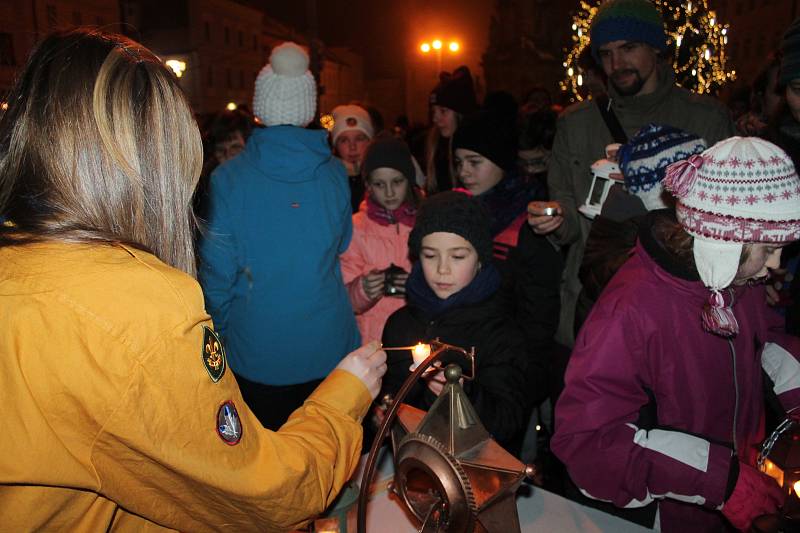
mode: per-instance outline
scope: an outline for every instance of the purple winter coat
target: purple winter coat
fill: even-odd
[[[687,281],[669,273],[655,262],[639,241],[631,258],[625,263],[605,289],[579,334],[566,374],[566,387],[556,407],[556,432],[552,440],[553,451],[565,463],[574,482],[586,495],[624,507],[641,507],[657,499],[662,531],[723,531],[726,523],[719,510],[724,502],[734,448],[740,460],[754,465],[757,443],[764,438],[764,412],[762,367],[776,384],[775,390],[786,411],[800,405],[800,363],[790,354],[800,354],[800,339],[783,334],[782,317],[766,306],[763,286],[735,288],[734,310],[741,332],[730,341],[702,330],[700,314],[710,292],[698,281]],[[654,429],[637,427],[640,410],[653,399],[658,419]]]

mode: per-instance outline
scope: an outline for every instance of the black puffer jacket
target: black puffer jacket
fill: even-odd
[[[555,333],[557,329],[560,311],[560,285],[564,267],[564,256],[543,236],[534,234],[530,226],[526,223],[520,228],[517,246],[507,250],[505,260],[495,260],[496,264],[503,277],[499,298],[503,301],[503,309],[511,319],[515,320],[518,326],[522,330],[528,355],[534,365],[548,366]],[[544,371],[534,376],[536,392],[543,394],[535,399],[535,403],[541,402],[547,394],[547,379]],[[495,241],[495,258],[497,259],[499,245]]]
[[[419,307],[407,305],[391,315],[384,329],[383,342],[385,346],[409,346],[438,338],[443,342],[469,349],[474,346],[476,351],[476,380],[464,382],[464,388],[483,424],[499,443],[507,447],[525,429],[535,393],[531,385],[535,375],[544,371],[531,363],[526,353],[524,337],[515,325],[504,316],[496,295],[482,302],[448,310],[437,318],[429,316]],[[382,395],[388,393],[395,394],[408,376],[412,358],[409,351],[389,351],[388,369],[383,381]],[[423,383],[418,382],[405,399],[405,403],[427,410],[437,398]]]

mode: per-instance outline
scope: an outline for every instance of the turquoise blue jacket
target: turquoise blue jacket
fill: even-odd
[[[345,168],[331,154],[324,131],[307,130],[291,126],[276,126],[254,131],[241,155],[217,168],[211,178],[207,227],[199,244],[199,277],[204,290],[206,306],[225,342],[231,368],[249,380],[271,385],[284,385],[301,383],[326,376],[342,357],[359,345],[360,339],[350,302],[342,280],[339,255],[346,250],[352,235],[350,193]]]

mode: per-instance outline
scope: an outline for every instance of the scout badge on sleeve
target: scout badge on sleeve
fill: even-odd
[[[203,326],[204,332],[202,353],[201,353],[203,364],[211,379],[214,383],[218,382],[224,375],[226,368],[226,359],[223,346],[219,338],[215,332],[206,326]]]
[[[232,446],[236,444],[240,441],[243,432],[238,412],[233,402],[229,400],[223,403],[219,408],[217,414],[217,432],[221,439],[227,444]]]

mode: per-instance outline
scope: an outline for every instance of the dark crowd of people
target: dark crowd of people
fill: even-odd
[[[324,122],[318,119],[317,88],[305,49],[290,41],[276,47],[255,81],[252,105],[197,120],[173,75],[151,51],[125,37],[86,28],[49,35],[35,48],[0,117],[0,270],[0,395],[9,429],[0,461],[0,523],[10,530],[283,530],[304,527],[328,508],[352,474],[414,363],[410,346],[437,340],[475,351],[475,377],[461,383],[481,422],[500,445],[524,461],[538,464],[537,485],[645,526],[666,531],[748,531],[756,517],[780,512],[788,493],[757,466],[758,445],[783,418],[800,421],[800,285],[795,282],[800,254],[800,20],[792,24],[750,90],[726,103],[676,85],[661,13],[648,0],[607,0],[593,18],[590,31],[591,97],[562,110],[543,87],[533,87],[520,102],[504,91],[478,98],[467,66],[442,74],[430,94],[430,124],[418,128],[402,116],[387,130],[379,111],[363,102],[341,103]],[[445,387],[444,369],[424,373],[404,401],[428,410]]]

